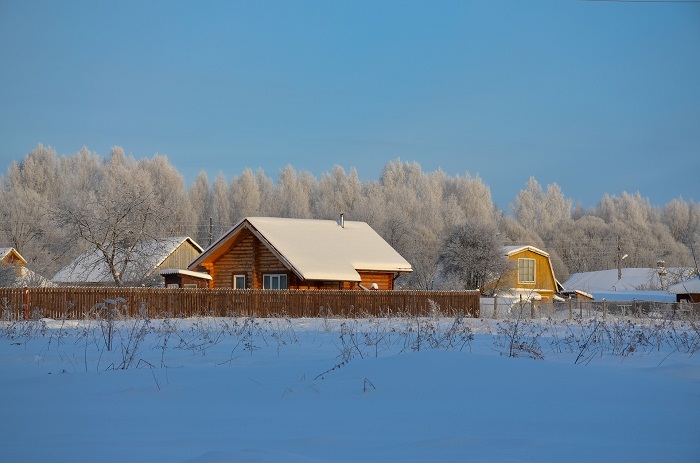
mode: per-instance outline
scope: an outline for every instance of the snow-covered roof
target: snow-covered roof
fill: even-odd
[[[621,291],[596,291],[592,293],[595,300],[600,300],[605,299],[608,301],[630,301],[634,300],[641,301],[664,302],[674,302],[676,297],[666,291],[656,290],[623,290]]]
[[[8,267],[2,269],[8,272],[4,274],[2,278],[2,286],[18,288],[27,287],[52,287],[56,286],[53,282],[29,269],[23,266],[18,268]]]
[[[700,275],[693,278],[667,287],[669,292],[675,294],[700,294]]]
[[[519,252],[523,251],[528,250],[546,257],[550,257],[548,253],[540,249],[533,246],[527,245],[509,245],[504,247],[505,255],[510,256]]]
[[[412,266],[365,222],[344,220],[344,227],[334,220],[321,220],[263,217],[250,217],[243,219],[212,245],[190,264],[189,268],[194,269],[211,255],[222,251],[243,228],[247,228],[259,239],[292,271],[305,280],[350,281],[361,281],[359,270],[395,272],[412,272]]]
[[[121,277],[123,282],[138,281],[149,275],[186,241],[190,242],[198,251],[203,250],[195,241],[188,237],[172,237],[162,239],[146,240],[137,244],[131,259]],[[98,250],[93,250],[82,254],[56,274],[52,280],[57,283],[96,284],[105,284],[115,282],[104,258]]]
[[[662,283],[659,278],[658,270],[655,268],[624,268],[621,270],[622,278],[618,280],[618,269],[612,269],[588,272],[584,272],[572,274],[562,285],[568,290],[580,290],[592,293],[610,291],[638,291],[645,288],[652,289],[657,289],[662,287]],[[673,275],[681,275],[693,269],[682,267],[675,268],[667,268],[667,275],[664,279],[664,284],[668,284]]]
[[[212,280],[211,275],[202,272],[198,272],[182,269],[166,269],[159,272],[160,276],[173,275],[182,275],[189,276],[202,279]]]

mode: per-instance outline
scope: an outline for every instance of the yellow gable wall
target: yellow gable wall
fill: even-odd
[[[527,289],[533,290],[535,289],[544,291],[537,291],[544,297],[551,298],[556,291],[556,285],[549,260],[549,258],[529,250],[524,250],[508,257],[513,263],[514,269],[510,272],[508,280],[510,288]],[[518,270],[517,268],[518,260],[522,258],[531,259],[535,260],[535,283],[518,283]]]

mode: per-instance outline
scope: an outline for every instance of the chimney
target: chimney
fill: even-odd
[[[340,211],[339,224],[340,225],[342,229],[343,228],[345,227],[344,213]]]

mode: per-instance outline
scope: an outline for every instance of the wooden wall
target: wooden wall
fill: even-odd
[[[167,269],[187,269],[188,265],[198,256],[200,255],[200,251],[196,248],[188,241],[186,240],[172,253],[167,257],[154,273],[157,274],[160,270]]]
[[[549,262],[549,258],[529,250],[525,250],[509,257],[510,260],[513,261],[514,269],[509,273],[508,282],[510,288],[531,289],[536,289],[545,290],[543,297],[549,297],[556,292],[556,285]],[[535,259],[535,283],[522,283],[518,282],[518,271],[517,264],[520,258]]]

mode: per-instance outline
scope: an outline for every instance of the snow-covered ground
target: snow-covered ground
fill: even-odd
[[[697,326],[679,323],[635,324],[620,320],[607,322],[538,322],[459,319],[203,319],[131,321],[122,323],[52,321],[0,323],[1,462],[170,462],[207,463],[240,462],[614,462],[700,462],[700,341]]]

